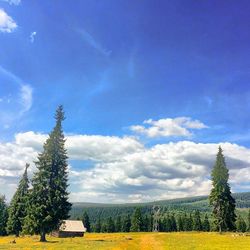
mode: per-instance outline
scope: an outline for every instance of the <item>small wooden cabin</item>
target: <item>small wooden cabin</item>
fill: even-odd
[[[54,231],[50,234],[55,237],[63,238],[70,237],[83,237],[85,232],[86,232],[86,228],[84,226],[82,221],[78,220],[64,220],[59,229],[60,230]]]

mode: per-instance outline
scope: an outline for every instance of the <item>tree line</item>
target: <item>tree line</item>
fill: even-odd
[[[101,219],[99,216],[95,223],[91,223],[88,215],[86,211],[84,211],[83,216],[80,218],[83,222],[88,232],[104,233],[123,232],[153,232],[153,224],[154,220],[153,215],[142,214],[140,207],[137,207],[132,215],[128,214],[124,216],[117,216],[116,218],[110,217],[106,219]],[[206,213],[203,218],[199,210],[197,210],[191,213],[166,213],[160,217],[158,221],[159,225],[159,232],[171,232],[194,231],[204,231],[202,232],[216,231],[216,225],[214,225],[212,220],[210,219]],[[250,211],[249,209],[247,220],[247,222],[243,219],[241,215],[237,215],[236,228],[236,232],[250,232]]]

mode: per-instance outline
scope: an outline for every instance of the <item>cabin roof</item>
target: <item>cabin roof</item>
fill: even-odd
[[[84,226],[82,221],[78,220],[64,220],[59,229],[59,231],[66,232],[86,232],[86,228]]]

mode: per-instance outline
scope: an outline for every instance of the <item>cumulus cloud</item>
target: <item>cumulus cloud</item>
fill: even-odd
[[[170,118],[162,119],[155,121],[151,119],[147,120],[146,120],[142,123],[145,125],[136,125],[130,126],[130,129],[134,132],[144,135],[151,138],[162,137],[169,137],[173,136],[188,137],[192,136],[192,131],[190,130],[207,128],[207,126],[201,122],[197,120],[192,120],[191,118],[187,117],[178,117],[176,118]]]
[[[14,31],[17,27],[17,25],[13,19],[2,9],[0,7],[0,31],[6,33],[10,33]]]
[[[135,138],[131,137],[102,136],[98,135],[68,135],[66,138],[66,147],[68,151],[69,161],[71,201],[78,201],[107,202],[130,202],[147,201],[197,195],[204,195],[209,193],[211,187],[210,176],[211,169],[214,163],[219,144],[209,143],[198,143],[187,141],[182,141],[174,143],[159,144],[147,147]],[[15,136],[14,142],[4,143],[0,143],[0,157],[1,161],[0,170],[0,185],[4,181],[6,188],[2,189],[9,199],[14,186],[17,181],[17,176],[21,176],[26,161],[31,163],[31,171],[35,170],[33,162],[36,158],[38,153],[42,150],[42,146],[47,137],[46,134],[37,133],[31,131],[23,133],[20,133]],[[247,185],[250,180],[250,174],[249,170],[250,160],[250,149],[231,143],[220,143],[224,151],[226,157],[227,165],[230,170],[230,181],[233,189],[239,190],[242,185]],[[12,188],[8,189],[9,184]]]

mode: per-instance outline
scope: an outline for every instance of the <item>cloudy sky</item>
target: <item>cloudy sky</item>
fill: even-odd
[[[31,163],[29,174],[36,170],[33,163],[54,123],[53,114],[58,104],[64,104],[67,119],[64,123],[69,159],[71,201],[102,202],[138,202],[208,194],[211,186],[210,173],[219,144],[223,148],[230,174],[230,181],[233,192],[250,191],[250,35],[249,31],[250,15],[250,1],[177,1],[140,0],[136,1],[110,0],[102,1],[92,0],[56,1],[46,0],[0,0],[0,193],[10,199],[27,162]]]

